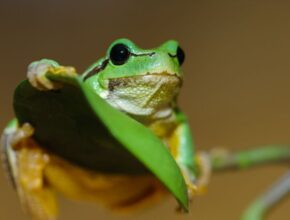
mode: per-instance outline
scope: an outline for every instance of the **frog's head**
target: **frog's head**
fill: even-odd
[[[177,42],[173,40],[167,41],[158,48],[150,49],[141,49],[128,39],[119,39],[112,43],[108,49],[105,57],[100,59],[85,71],[83,78],[84,83],[88,83],[101,97],[105,99],[113,106],[127,113],[134,115],[147,116],[158,115],[162,117],[169,113],[173,106],[182,83],[182,77],[181,66],[184,60],[184,53]]]

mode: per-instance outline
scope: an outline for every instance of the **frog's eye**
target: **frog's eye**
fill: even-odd
[[[185,59],[185,54],[183,50],[182,51],[181,47],[178,47],[177,49],[177,53],[176,54],[179,64],[182,65]]]
[[[121,65],[125,63],[129,58],[131,54],[129,50],[126,45],[122,44],[117,44],[113,46],[110,52],[110,60],[111,60],[113,64],[117,65]]]

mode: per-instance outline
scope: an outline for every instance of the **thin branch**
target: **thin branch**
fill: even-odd
[[[231,168],[236,168],[241,169],[264,164],[268,163],[272,163],[290,161],[290,146],[282,145],[271,145],[267,146],[261,147],[255,149],[237,152],[231,153],[225,150],[221,149],[217,149],[213,150],[210,154],[210,158],[213,171],[217,171]]]
[[[242,220],[262,220],[263,218],[267,213],[272,208],[279,202],[287,195],[290,193],[290,171],[288,171],[285,175],[270,187],[266,192],[253,202],[245,212],[242,218]]]
[[[282,145],[270,145],[268,146],[260,147],[255,149],[231,153],[228,151],[221,149],[214,149],[209,155],[211,166],[213,171],[220,171],[230,169],[241,169],[253,167],[259,165],[271,163],[275,163],[289,161],[290,163],[290,146]],[[247,209],[242,217],[242,220],[262,220],[269,210],[290,193],[290,171],[289,171],[262,195],[250,205],[251,206]]]

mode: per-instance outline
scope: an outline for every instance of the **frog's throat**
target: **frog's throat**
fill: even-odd
[[[164,72],[160,73],[134,76],[130,77],[117,78],[109,79],[108,84],[108,92],[104,98],[114,107],[129,114],[140,116],[149,116],[158,115],[158,117],[166,117],[170,116],[172,108],[180,89],[182,82],[181,78],[175,74],[171,74]]]

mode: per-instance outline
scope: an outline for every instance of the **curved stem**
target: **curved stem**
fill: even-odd
[[[218,171],[230,169],[240,169],[249,168],[258,165],[269,163],[281,162],[290,161],[290,146],[282,145],[267,145],[269,146],[260,147],[255,149],[231,153],[227,151],[223,150],[213,150],[210,154],[210,159],[213,172],[214,171]],[[252,203],[242,216],[241,220],[262,220],[268,211],[274,206],[283,198],[290,193],[290,171],[280,179],[267,191]]]
[[[290,171],[289,171],[280,179],[262,195],[254,201],[244,213],[241,219],[244,220],[262,220],[266,213],[288,194],[290,193]]]

